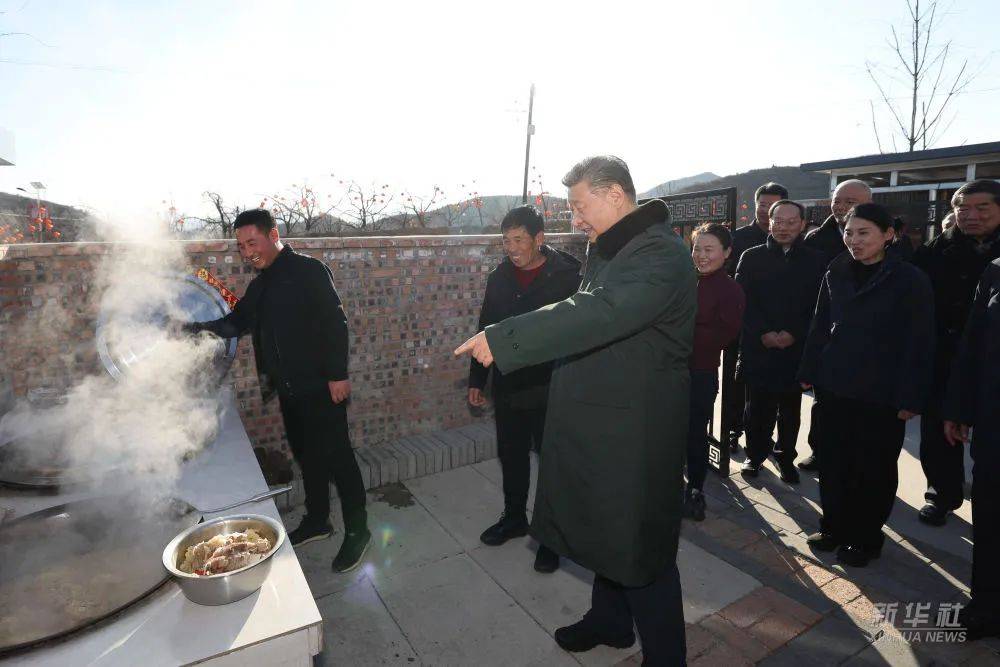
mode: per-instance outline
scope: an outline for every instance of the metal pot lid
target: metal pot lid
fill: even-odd
[[[211,321],[231,313],[228,303],[215,288],[193,275],[176,274],[165,277],[168,289],[160,291],[163,296],[150,299],[143,308],[125,315],[102,312],[99,319],[96,335],[97,350],[107,372],[116,379],[121,379],[147,356],[162,339],[155,330],[168,326],[168,312],[182,320],[192,322]],[[219,351],[216,355],[216,366],[220,379],[228,369],[236,353],[237,339],[218,340]]]

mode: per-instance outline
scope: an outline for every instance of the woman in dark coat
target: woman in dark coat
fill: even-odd
[[[884,539],[882,528],[892,509],[897,488],[897,462],[904,438],[906,421],[921,413],[928,398],[933,368],[934,321],[932,288],[925,274],[887,250],[894,238],[893,222],[888,213],[878,204],[858,204],[848,219],[844,238],[849,252],[832,261],[822,283],[799,374],[803,388],[816,387],[824,391],[824,443],[820,487],[823,516],[820,532],[809,537],[810,547],[824,552],[837,548],[838,561],[860,568],[879,555]]]
[[[698,273],[698,300],[693,351],[690,364],[691,393],[687,448],[687,482],[684,510],[685,517],[698,521],[705,518],[705,499],[702,491],[708,468],[709,453],[707,432],[718,390],[718,373],[721,351],[737,338],[741,330],[745,301],[742,288],[725,272],[725,264],[733,250],[733,238],[726,226],[716,223],[699,226],[692,235],[692,258]]]

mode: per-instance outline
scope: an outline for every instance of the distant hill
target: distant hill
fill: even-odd
[[[825,199],[829,197],[829,175],[803,171],[797,166],[773,166],[769,168],[756,169],[741,173],[727,176],[683,188],[678,192],[687,192],[736,186],[738,202],[752,204],[756,188],[771,180],[787,187],[791,199]]]
[[[46,208],[53,222],[53,228],[61,233],[60,241],[86,241],[95,239],[93,219],[86,211],[70,206],[42,200],[41,205]],[[36,198],[8,193],[0,193],[0,227],[9,226],[22,230],[27,237],[28,233],[27,227],[30,223],[30,215],[36,204]]]
[[[645,192],[639,194],[639,198],[649,198],[660,197],[690,190],[685,190],[685,188],[693,188],[700,185],[720,179],[718,175],[711,172],[706,172],[696,175],[665,182],[658,185]],[[706,189],[702,187],[696,189]]]

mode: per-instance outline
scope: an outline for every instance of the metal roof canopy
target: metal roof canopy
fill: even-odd
[[[851,169],[866,171],[876,167],[882,170],[892,167],[900,167],[920,165],[927,166],[949,164],[965,164],[971,161],[989,161],[1000,158],[1000,141],[907,152],[879,154],[801,164],[800,168],[805,171],[830,173],[836,170]]]

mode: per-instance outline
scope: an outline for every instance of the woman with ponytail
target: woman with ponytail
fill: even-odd
[[[861,567],[880,554],[884,536],[881,529],[891,513],[897,488],[897,461],[904,440],[906,421],[921,413],[929,394],[933,368],[934,332],[933,297],[930,282],[923,272],[902,260],[896,252],[889,251],[895,239],[894,222],[886,210],[875,203],[858,204],[848,218],[843,239],[849,251],[834,259],[824,276],[798,376],[804,388],[818,387],[824,394],[824,425],[820,487],[823,515],[819,532],[809,537],[810,547],[823,551],[837,550],[837,557],[844,564]]]

